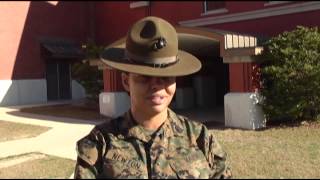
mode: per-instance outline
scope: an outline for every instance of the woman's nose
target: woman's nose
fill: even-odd
[[[159,77],[152,77],[149,82],[151,87],[154,88],[158,87],[162,87],[164,83],[163,79]]]

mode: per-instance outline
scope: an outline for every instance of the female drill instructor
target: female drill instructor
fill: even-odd
[[[214,137],[203,124],[191,121],[184,117],[176,114],[168,107],[174,95],[176,88],[176,77],[196,73],[201,67],[201,63],[197,58],[186,52],[178,50],[178,36],[173,26],[163,19],[155,17],[146,17],[135,23],[128,32],[125,44],[123,40],[118,41],[107,47],[101,56],[103,62],[111,67],[122,71],[122,83],[125,89],[130,94],[131,107],[125,114],[108,122],[96,126],[88,135],[77,142],[77,150],[78,156],[75,171],[75,178],[227,178],[231,177],[231,172],[225,163],[226,155]]]

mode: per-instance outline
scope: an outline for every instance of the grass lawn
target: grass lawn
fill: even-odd
[[[49,155],[45,155],[41,154],[43,157],[27,161],[13,165],[8,167],[0,168],[0,179],[14,179],[12,178],[21,179],[40,179],[47,178],[45,179],[51,178],[49,179],[55,178],[64,179],[69,178],[72,173],[74,172],[75,162],[74,160],[66,159]],[[23,158],[23,156],[28,156],[25,154],[13,157],[8,157],[11,159],[15,158],[16,159]],[[0,162],[4,160],[6,159],[0,159]]]
[[[19,111],[24,112],[38,114],[44,115],[48,115],[60,117],[64,117],[80,119],[87,120],[104,120],[108,118],[100,114],[99,109],[76,105],[65,104],[63,105],[57,105],[45,106],[35,107],[23,108]]]
[[[11,122],[5,121],[0,120],[0,142],[12,140],[27,138],[34,137],[51,129],[50,127],[37,126],[33,125],[18,123]]]
[[[218,125],[214,125],[212,130],[225,150],[228,154],[228,163],[230,164],[234,178],[320,178],[320,121],[313,123],[304,123],[294,124],[286,123],[283,125],[268,125],[268,128],[256,131],[226,128],[222,128]],[[106,119],[99,114],[98,110],[82,107],[70,105],[58,105],[54,106],[27,108],[21,111],[31,113],[46,114],[56,116],[69,117],[83,119]]]
[[[231,166],[234,178],[320,178],[320,122],[307,125],[292,126],[286,127],[274,127],[259,131],[250,131],[235,129],[222,129],[212,130],[227,153],[229,157],[229,163]]]

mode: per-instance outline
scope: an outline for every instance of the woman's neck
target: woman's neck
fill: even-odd
[[[131,112],[133,117],[136,122],[142,126],[147,129],[152,129],[154,130],[159,128],[167,118],[168,115],[167,108],[161,112],[159,113],[147,113],[144,111],[140,111],[137,109],[131,108]]]

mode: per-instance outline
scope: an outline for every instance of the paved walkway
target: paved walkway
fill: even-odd
[[[32,152],[39,152],[45,154],[76,160],[77,156],[76,151],[76,142],[81,138],[88,134],[96,124],[100,123],[102,122],[93,120],[89,121],[69,118],[65,118],[50,116],[33,114],[20,112],[19,109],[27,106],[14,107],[0,107],[0,120],[21,123],[51,127],[51,129],[46,132],[41,134],[38,137],[21,139],[3,142],[0,142],[0,158],[22,154]],[[199,110],[192,110],[194,111],[187,110],[178,112],[185,115],[192,119],[209,122],[213,120],[216,122],[223,121],[223,112],[220,108],[214,111],[210,110],[201,111],[199,114]],[[61,102],[47,104],[46,105],[60,104]],[[73,179],[73,172],[69,178],[69,179]],[[218,126],[215,122],[213,126]]]
[[[90,132],[95,125],[102,122],[92,120],[90,121],[69,118],[65,118],[42,115],[33,114],[20,112],[19,109],[26,106],[19,107],[0,107],[0,120],[36,125],[51,127],[49,131],[43,133],[36,137],[9,141],[4,142],[0,142],[0,158],[15,155],[31,152],[40,152],[46,154],[53,155],[74,160],[76,160],[77,155],[76,152],[76,142]],[[213,122],[213,127],[221,126],[221,121],[223,121],[223,109],[219,108],[213,111],[212,109],[204,110],[191,110],[177,111],[178,113],[186,115],[192,119],[204,122]]]
[[[91,131],[95,124],[99,123],[96,121],[89,121],[67,118],[63,118],[50,116],[38,115],[26,113],[19,112],[18,109],[10,108],[5,108],[1,107],[0,110],[0,120],[36,125],[51,127],[50,130],[36,137],[17,140],[8,141],[0,143],[0,158],[15,155],[31,152],[40,152],[46,154],[53,155],[65,158],[76,160],[77,155],[76,152],[76,143],[79,139],[83,137]]]

